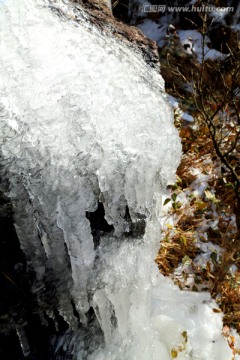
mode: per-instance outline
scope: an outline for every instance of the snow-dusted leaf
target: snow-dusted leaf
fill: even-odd
[[[192,263],[192,259],[187,255],[185,255],[182,260],[183,264],[187,265],[188,263],[190,265]]]
[[[195,276],[194,279],[195,284],[201,284],[201,281],[199,277]]]
[[[191,290],[195,292],[198,292],[199,291],[197,287],[195,286],[197,285],[193,285]]]
[[[202,210],[206,208],[207,208],[208,204],[205,202],[201,201],[197,201],[193,204],[195,205],[197,210]]]
[[[184,246],[187,246],[187,240],[185,235],[181,235],[180,237],[180,241],[182,242]]]
[[[216,308],[213,308],[213,312],[216,313],[221,313],[221,310]]]
[[[212,201],[215,197],[216,196],[209,191],[210,190],[205,190],[204,193],[207,199]]]
[[[217,253],[216,252],[212,252],[210,256],[213,262],[216,263],[217,259]]]
[[[172,199],[169,198],[165,199],[165,200],[163,204],[163,206],[164,206],[170,202],[171,200]]]
[[[171,351],[171,355],[173,359],[176,359],[178,355],[178,351],[176,349],[172,349]]]
[[[186,343],[188,340],[188,338],[187,331],[184,331],[183,330],[182,335]]]

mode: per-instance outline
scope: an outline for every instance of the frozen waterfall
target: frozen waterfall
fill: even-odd
[[[38,294],[39,303],[43,302],[44,289],[50,284],[55,287],[56,308],[72,330],[59,339],[57,347],[65,345],[75,360],[172,360],[173,349],[177,349],[178,359],[211,360],[231,360],[231,351],[221,334],[221,315],[212,311],[216,305],[207,293],[183,293],[168,279],[159,274],[154,259],[159,245],[160,229],[161,198],[168,184],[173,182],[181,151],[180,143],[170,107],[167,102],[162,78],[144,62],[140,55],[113,38],[102,34],[88,24],[83,13],[74,13],[74,6],[67,1],[27,0],[0,0],[0,109],[1,177],[6,180],[4,190],[13,203],[15,227],[29,267],[36,275],[32,291]],[[45,312],[54,319],[54,311],[49,307]],[[73,20],[77,15],[80,20],[78,24]]]

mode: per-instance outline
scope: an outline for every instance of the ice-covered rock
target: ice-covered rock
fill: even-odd
[[[177,351],[179,359],[228,360],[231,352],[221,336],[221,315],[212,312],[214,305],[208,294],[194,294],[181,292],[172,282],[160,275],[154,261],[160,235],[159,218],[161,199],[168,183],[173,182],[181,151],[177,132],[173,125],[173,115],[165,94],[162,77],[144,62],[141,56],[114,39],[84,25],[84,13],[80,24],[74,23],[74,9],[66,0],[54,2],[62,12],[51,11],[47,0],[6,0],[0,2],[0,103],[2,174],[9,182],[8,196],[12,199],[15,215],[15,227],[29,266],[36,274],[34,292],[38,294],[50,283],[55,289],[58,311],[76,332],[68,342],[69,332],[59,342],[58,346],[71,347],[73,358],[93,360],[145,360],[170,359]],[[104,205],[105,219],[93,220],[93,215],[100,203]],[[90,325],[89,314],[97,320]],[[76,312],[81,319],[77,329]],[[94,247],[93,232],[98,238]],[[100,326],[104,337],[103,341],[97,322]]]

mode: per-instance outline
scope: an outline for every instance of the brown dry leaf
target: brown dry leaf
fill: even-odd
[[[216,313],[221,313],[221,310],[216,308],[213,308],[213,312]]]

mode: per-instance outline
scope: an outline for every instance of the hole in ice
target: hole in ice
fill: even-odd
[[[125,211],[124,219],[128,224],[128,230],[129,231],[125,232],[125,236],[128,236],[136,238],[142,237],[145,233],[145,228],[146,224],[145,220],[145,216],[141,214],[137,214],[137,221],[133,222],[131,217],[129,208],[127,205]]]
[[[105,212],[103,204],[100,202],[98,202],[98,206],[96,210],[93,212],[86,212],[86,217],[89,221],[90,222],[92,237],[93,235],[94,249],[95,249],[99,246],[100,242],[101,235],[112,232],[114,229],[113,225],[109,225],[106,220],[104,216],[105,216]]]

